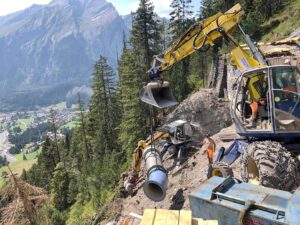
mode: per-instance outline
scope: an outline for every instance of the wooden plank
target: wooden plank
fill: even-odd
[[[135,213],[131,212],[129,215],[133,217],[138,219],[142,219],[144,217],[140,215]]]
[[[205,221],[206,223],[206,225],[218,225],[218,221],[216,220],[209,220]]]
[[[155,218],[154,225],[166,225],[167,222],[168,210],[161,209],[157,209],[156,212]]]
[[[154,209],[145,209],[144,212],[142,220],[140,224],[141,225],[154,225],[155,216],[156,214],[156,210]]]
[[[203,223],[203,219],[199,218],[192,218],[192,225],[202,225]]]
[[[166,225],[178,225],[179,215],[179,211],[177,210],[169,210],[168,213],[167,217],[167,221]]]
[[[192,212],[187,210],[180,210],[179,223],[179,225],[191,225],[192,223]]]

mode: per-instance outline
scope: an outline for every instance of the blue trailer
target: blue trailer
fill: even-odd
[[[201,185],[197,190],[191,193],[189,197],[192,214],[193,217],[202,218],[206,220],[218,220],[220,225],[238,225],[242,224],[247,225],[300,225],[300,187],[293,193],[269,188],[248,183],[243,183],[231,177],[226,178],[220,177],[212,177]]]

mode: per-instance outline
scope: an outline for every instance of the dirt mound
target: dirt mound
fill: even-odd
[[[231,121],[228,102],[225,101],[217,97],[217,95],[213,89],[203,89],[199,91],[192,94],[186,99],[170,114],[166,118],[165,123],[169,123],[175,120],[180,119],[188,121],[196,128],[196,133],[195,131],[196,138],[201,139],[206,133],[214,134],[218,132],[222,129],[231,125]]]

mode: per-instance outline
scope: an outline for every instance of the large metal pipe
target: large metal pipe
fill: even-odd
[[[144,192],[148,198],[149,198],[154,201],[161,201],[165,198],[167,185],[168,180],[166,171],[163,167],[159,152],[155,149],[150,146],[144,150],[143,155],[145,162],[147,174],[147,179],[144,184],[143,187]]]

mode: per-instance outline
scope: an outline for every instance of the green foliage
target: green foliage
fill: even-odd
[[[62,163],[58,163],[53,173],[53,177],[51,180],[51,190],[52,196],[51,194],[53,206],[57,209],[57,210],[62,211],[66,210],[68,207],[68,194],[69,180],[69,176]]]
[[[143,106],[141,102],[138,97],[139,92],[141,88],[142,78],[141,74],[144,72],[139,67],[136,61],[136,57],[132,49],[124,49],[121,59],[119,63],[119,73],[121,78],[120,87],[122,91],[121,99],[123,108],[123,111],[121,123],[119,127],[120,131],[119,141],[122,148],[123,152],[126,152],[127,158],[130,161],[132,154],[132,152],[137,142],[141,136],[145,135],[148,131],[146,117],[148,114],[145,108],[148,106]]]
[[[47,217],[50,218],[51,222],[55,225],[65,225],[66,221],[68,217],[68,215],[67,211],[60,211],[55,208],[51,206],[46,208]]]
[[[136,54],[136,59],[140,66],[147,66],[143,70],[149,68],[151,64],[153,55],[158,54],[161,50],[161,37],[159,31],[159,21],[157,16],[154,12],[154,8],[153,3],[149,0],[140,0],[139,6],[137,10],[133,15],[132,27],[131,34],[130,42]]]

